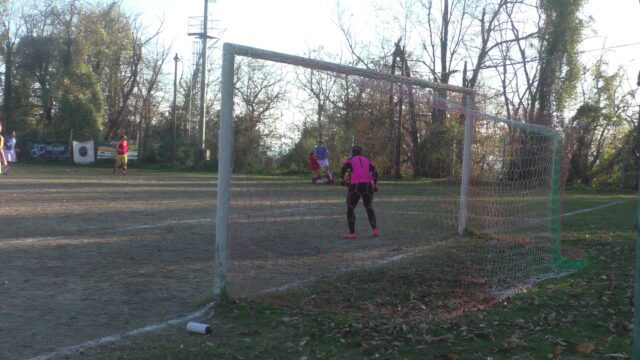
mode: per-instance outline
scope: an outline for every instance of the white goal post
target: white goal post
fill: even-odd
[[[227,268],[229,210],[230,192],[230,184],[232,169],[233,135],[233,120],[234,70],[236,56],[241,56],[329,71],[340,74],[358,76],[366,78],[433,89],[459,93],[464,95],[466,109],[465,113],[464,142],[462,170],[462,177],[460,187],[460,206],[458,218],[458,234],[464,234],[467,224],[467,206],[471,166],[471,145],[473,136],[474,96],[473,89],[432,82],[416,78],[412,78],[318,60],[261,49],[230,43],[224,43],[221,81],[221,98],[218,165],[215,246],[214,295],[218,300],[226,286]]]
[[[504,167],[519,166],[516,158],[534,154],[534,150],[525,148],[532,142],[523,137],[516,141],[509,137],[509,133],[519,131],[538,138],[540,148],[545,152],[544,164],[536,184],[543,184],[538,190],[545,194],[536,199],[544,207],[547,215],[525,221],[544,223],[545,239],[550,239],[550,244],[542,245],[550,255],[540,255],[543,262],[552,258],[555,267],[570,267],[575,265],[560,256],[559,244],[560,228],[560,195],[561,137],[558,131],[549,127],[509,120],[477,111],[475,107],[476,95],[473,89],[465,88],[344,65],[235,44],[225,43],[223,47],[220,122],[218,138],[218,163],[214,275],[214,295],[217,301],[226,289],[228,270],[231,177],[233,165],[234,130],[234,92],[235,60],[237,56],[275,63],[290,65],[342,75],[423,89],[436,93],[450,92],[458,94],[459,103],[433,97],[433,108],[458,113],[458,119],[464,118],[462,164],[459,168],[459,191],[457,195],[457,233],[464,236],[470,228],[474,233],[477,220],[470,219],[470,207],[474,206],[470,199],[470,187],[476,166],[472,157],[477,123],[483,121],[511,129],[500,134],[513,143],[508,165],[506,158],[499,160],[504,174],[510,171]],[[508,175],[501,175],[490,180],[496,186],[516,180],[509,180]],[[521,191],[522,187],[512,186],[511,194]],[[525,179],[528,173],[522,172],[515,175]],[[516,248],[520,239],[510,239]],[[494,149],[488,161],[497,157]],[[480,142],[483,134],[479,133],[475,141]],[[491,203],[494,199],[489,197],[482,200]],[[511,208],[506,205],[502,211],[509,212]],[[538,164],[528,164],[536,171]],[[471,209],[471,217],[479,211]],[[455,209],[451,209],[455,217]],[[509,268],[503,266],[508,273]]]

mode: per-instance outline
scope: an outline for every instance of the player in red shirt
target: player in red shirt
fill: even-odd
[[[347,218],[349,230],[343,237],[349,239],[355,239],[355,209],[361,197],[368,216],[369,222],[373,230],[373,236],[378,236],[379,232],[377,226],[375,212],[372,205],[374,194],[377,190],[377,179],[378,175],[376,167],[370,160],[362,155],[363,149],[359,146],[352,147],[352,156],[345,161],[341,169],[341,181],[342,185],[348,186],[347,203]],[[349,183],[344,179],[348,171],[350,178]]]
[[[118,166],[121,165],[122,171],[122,175],[127,175],[127,162],[128,144],[126,136],[122,135],[118,144],[117,149],[116,156],[116,160],[114,168],[114,174],[117,174]]]
[[[322,169],[318,160],[316,156],[315,152],[311,152],[309,156],[309,162],[313,177],[312,178],[312,183],[315,184],[322,176]]]

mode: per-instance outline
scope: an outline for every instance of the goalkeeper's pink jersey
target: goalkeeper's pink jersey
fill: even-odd
[[[350,184],[369,183],[373,183],[372,168],[375,172],[375,165],[367,158],[363,156],[357,155],[346,160],[343,166],[344,169],[350,168]]]

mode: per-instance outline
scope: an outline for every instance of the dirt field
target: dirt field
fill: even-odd
[[[197,310],[210,300],[213,265],[215,197],[215,184],[213,176],[131,171],[129,177],[115,176],[107,169],[83,168],[39,168],[17,165],[11,175],[0,178],[0,360],[27,359],[102,337],[173,319]]]
[[[132,170],[128,176],[114,176],[108,168],[40,167],[18,164],[10,176],[0,176],[0,359],[90,359],[95,349],[75,355],[58,356],[61,349],[179,318],[201,309],[211,301],[214,251],[216,182],[213,175]],[[305,180],[241,179],[236,184],[232,199],[230,233],[234,240],[230,245],[229,288],[234,295],[251,295],[286,288],[317,277],[357,267],[375,266],[404,256],[428,244],[429,231],[423,225],[440,226],[426,221],[425,206],[433,213],[444,211],[445,198],[414,188],[408,193],[404,187],[387,188],[379,193],[376,203],[382,236],[376,239],[366,236],[370,230],[361,204],[357,211],[358,241],[344,241],[339,237],[346,229],[345,221],[344,188],[309,184]],[[420,196],[431,198],[431,203],[420,200]]]
[[[232,183],[230,235],[232,239],[229,248],[229,279],[228,290],[235,295],[250,295],[258,292],[271,291],[297,285],[301,281],[306,281],[356,268],[374,267],[417,252],[420,248],[432,245],[438,237],[449,236],[455,231],[457,212],[451,207],[456,201],[449,192],[429,184],[382,184],[373,204],[381,234],[374,238],[362,202],[356,208],[356,241],[343,240],[341,235],[347,231],[346,214],[346,188],[339,186],[317,185],[313,186],[307,181],[291,178],[265,179],[260,181],[236,179]]]

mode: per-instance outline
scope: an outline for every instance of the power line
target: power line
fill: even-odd
[[[604,51],[618,48],[634,46],[640,45],[640,42],[636,42],[632,43],[624,44],[594,49],[578,51],[577,53],[580,54],[599,51]],[[508,63],[508,65],[513,65],[526,64],[534,62],[539,62],[544,60],[553,58],[553,55],[548,57],[542,57],[529,59],[529,60],[513,62]],[[487,69],[498,68],[504,66],[504,64],[500,64],[496,65],[490,65],[481,67],[482,70]]]

